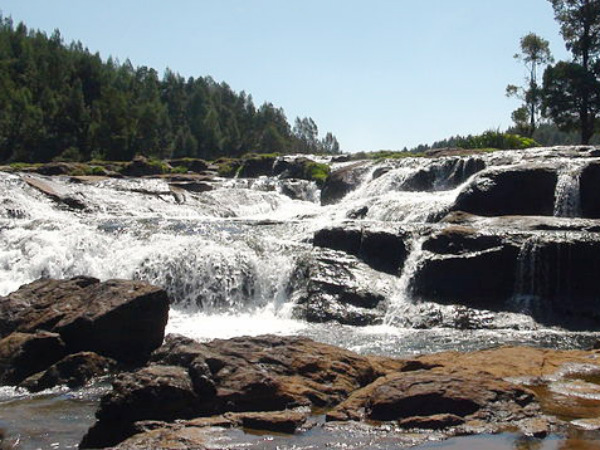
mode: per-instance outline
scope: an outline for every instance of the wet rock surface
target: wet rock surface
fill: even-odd
[[[315,250],[309,257],[298,266],[296,276],[297,280],[293,283],[293,297],[295,305],[294,311],[296,316],[312,322],[319,323],[333,321],[344,324],[360,326],[369,325],[381,322],[384,312],[385,295],[376,288],[370,281],[373,270],[356,258],[338,251],[326,250]]]
[[[200,343],[181,336],[169,335],[164,345],[155,352],[148,367],[122,375],[114,382],[113,391],[104,397],[97,415],[98,421],[81,444],[81,448],[93,448],[117,445],[119,449],[130,448],[219,448],[214,439],[222,434],[224,429],[239,427],[271,432],[298,433],[309,418],[309,409],[297,407],[331,408],[327,414],[328,425],[312,423],[328,433],[349,421],[367,423],[392,423],[396,427],[386,432],[401,435],[407,430],[437,430],[441,437],[516,429],[530,436],[544,436],[553,429],[555,422],[540,405],[540,392],[527,387],[532,379],[549,379],[576,373],[574,367],[595,367],[600,372],[600,359],[595,352],[546,350],[522,347],[509,347],[469,353],[450,352],[424,356],[409,360],[364,356],[303,338],[267,336],[238,338]]]
[[[367,169],[367,163],[363,162],[357,162],[334,171],[329,175],[325,182],[321,191],[321,205],[328,205],[336,203],[342,199],[347,194],[358,187]]]
[[[541,215],[552,216],[554,209],[555,190],[558,178],[555,167],[530,164],[504,169],[491,169],[480,173],[458,196],[451,210],[462,211],[484,216],[523,215]]]

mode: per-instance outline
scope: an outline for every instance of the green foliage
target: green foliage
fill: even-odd
[[[553,58],[549,48],[549,42],[534,33],[530,33],[521,38],[520,43],[521,53],[515,54],[514,57],[523,62],[528,71],[528,75],[525,86],[520,87],[513,85],[508,85],[506,89],[506,95],[509,97],[516,97],[523,101],[523,105],[512,113],[512,118],[521,133],[531,137],[537,127],[540,114],[542,99],[542,91],[538,85],[537,76],[539,68],[553,62]]]
[[[256,108],[250,95],[234,92],[226,83],[217,83],[211,77],[184,78],[168,69],[161,79],[155,70],[147,67],[135,67],[127,60],[122,64],[110,58],[106,61],[91,53],[79,43],[64,44],[58,32],[49,37],[41,31],[30,30],[22,23],[17,25],[0,15],[0,143],[0,162],[88,161],[92,159],[119,161],[129,161],[137,154],[160,159],[168,159],[184,157],[214,159],[223,156],[237,157],[249,152],[291,152],[302,144],[301,139],[293,133],[283,110],[268,103]],[[320,151],[339,151],[335,137],[327,135],[327,146],[319,146]]]
[[[580,130],[580,143],[588,144],[595,131],[600,113],[600,0],[550,0],[567,48],[573,54],[573,61],[567,62],[563,61],[547,68],[544,74],[543,97],[543,106],[546,113],[562,131],[571,131],[576,129]]]
[[[242,162],[240,159],[226,158],[219,158],[213,162],[217,167],[217,172],[219,176],[224,177],[230,178],[235,176],[242,166]]]
[[[322,185],[325,181],[330,173],[330,169],[329,165],[315,162],[313,161],[308,161],[304,164],[303,171],[303,178],[311,181],[315,181],[318,185]]]

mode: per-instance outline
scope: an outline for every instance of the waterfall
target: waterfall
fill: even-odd
[[[566,165],[559,173],[556,187],[554,209],[554,216],[561,217],[581,217],[580,184],[580,177],[583,167],[580,165],[575,165],[571,163]]]
[[[412,237],[411,242],[411,249],[406,259],[396,286],[396,290],[391,296],[384,320],[384,325],[392,325],[405,315],[410,313],[412,301],[411,283],[419,267],[423,257],[423,244],[426,238],[423,236]]]
[[[549,271],[547,266],[547,262],[541,255],[542,242],[540,236],[534,236],[527,239],[522,245],[519,252],[517,262],[517,270],[513,297],[509,301],[509,307],[514,311],[530,315],[534,315],[541,311],[540,301],[548,289],[548,277]]]

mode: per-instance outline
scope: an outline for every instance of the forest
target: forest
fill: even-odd
[[[268,102],[256,107],[250,94],[236,92],[225,83],[218,83],[210,77],[185,78],[168,69],[161,78],[155,69],[143,66],[135,68],[128,59],[122,63],[110,57],[104,61],[98,53],[92,53],[79,42],[65,44],[58,29],[49,36],[42,31],[29,30],[24,23],[14,24],[12,18],[0,17],[0,163],[27,162],[108,160],[127,161],[138,155],[161,159],[187,157],[212,159],[223,156],[235,157],[248,153],[340,153],[338,140],[330,132],[320,139],[317,124],[309,117],[296,119],[292,127],[283,110]]]

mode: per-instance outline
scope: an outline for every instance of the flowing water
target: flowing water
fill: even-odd
[[[556,151],[544,149],[523,152],[501,152],[478,158],[457,157],[435,160],[412,159],[367,163],[360,186],[336,205],[320,206],[317,186],[307,182],[294,182],[294,200],[287,196],[291,181],[266,178],[255,180],[222,180],[215,190],[203,193],[175,192],[162,179],[110,179],[78,183],[66,177],[45,178],[31,174],[61,194],[82,201],[86,209],[76,211],[52,200],[26,182],[27,175],[0,173],[0,295],[7,295],[21,285],[43,277],[65,278],[83,274],[104,279],[117,278],[145,280],[165,288],[173,300],[167,331],[203,340],[269,333],[302,335],[364,353],[404,356],[451,349],[468,350],[506,344],[528,344],[558,348],[586,347],[597,339],[596,333],[575,333],[540,326],[528,315],[538,291],[540,264],[536,259],[536,240],[527,241],[521,249],[515,311],[502,313],[420,302],[411,294],[411,278],[427,254],[422,249],[422,227],[435,227],[434,220],[444,214],[477,171],[487,167],[510,166],[555,155]],[[310,240],[317,229],[346,222],[354,210],[366,211],[357,222],[407,228],[412,234],[411,251],[402,272],[396,275],[378,274],[373,283],[384,285],[388,304],[382,325],[361,328],[330,323],[316,324],[294,318],[291,282],[298,264],[314,251]],[[76,392],[48,392],[34,397],[6,389],[0,397],[0,420],[21,449],[48,448],[73,448],[90,422],[103,387]],[[579,168],[560,173],[554,212],[561,217],[577,214],[576,185]],[[467,326],[473,321],[487,326]],[[542,448],[558,448],[552,443]]]

